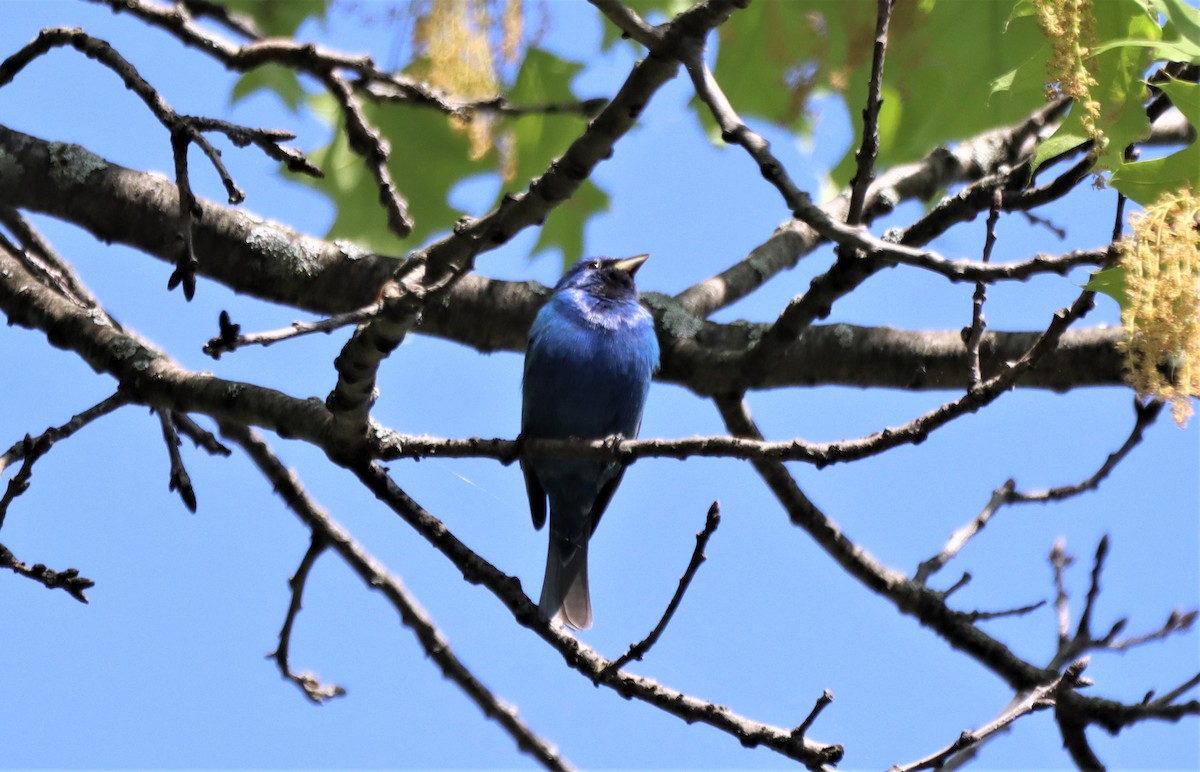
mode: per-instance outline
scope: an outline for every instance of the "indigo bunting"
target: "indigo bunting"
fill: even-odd
[[[602,438],[613,435],[636,438],[651,379],[659,363],[659,348],[650,313],[639,304],[633,276],[649,255],[621,259],[605,258],[580,260],[565,273],[532,324],[526,355],[523,382],[522,436],[528,438]],[[521,458],[534,528],[544,526],[549,501],[550,529],[547,561],[539,608],[549,620],[561,619],[574,630],[590,627],[592,618],[587,573],[588,543],[623,474],[624,466],[610,460],[539,458]]]

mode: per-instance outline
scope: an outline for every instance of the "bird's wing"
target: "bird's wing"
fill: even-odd
[[[547,500],[546,493],[542,487],[532,466],[522,459],[520,463],[524,475],[532,520],[535,530],[539,530],[545,525],[547,514]]]
[[[589,516],[589,538],[593,535],[603,514],[611,500],[625,472],[625,467],[622,465],[612,478],[601,486],[593,503]]]

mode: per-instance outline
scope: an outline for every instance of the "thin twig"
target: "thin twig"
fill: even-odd
[[[130,403],[132,398],[126,392],[119,390],[108,398],[74,416],[63,425],[49,428],[35,438],[27,435],[0,455],[0,473],[17,460],[23,460],[22,467],[9,482],[0,500],[0,528],[2,528],[9,507],[14,499],[24,493],[29,488],[33,465],[57,442],[70,436],[93,421]]]
[[[1145,700],[1149,704],[1164,705],[1171,704],[1181,696],[1200,684],[1200,672],[1179,686],[1152,700]]]
[[[163,437],[170,461],[169,491],[178,491],[183,502],[189,511],[194,514],[197,510],[197,502],[196,495],[180,451],[181,442],[169,409],[157,409],[159,419]]]
[[[973,520],[954,532],[941,551],[936,555],[921,562],[913,576],[913,581],[924,584],[935,573],[958,554],[986,525],[999,508],[1006,502],[1016,483],[1010,479],[993,492],[987,504]]]
[[[1092,628],[1091,623],[1100,591],[1100,579],[1109,551],[1110,543],[1109,536],[1106,534],[1101,537],[1095,552],[1088,590],[1086,594],[1084,608],[1080,616],[1075,635],[1076,639],[1092,640]]]
[[[708,511],[703,529],[696,534],[696,545],[686,570],[680,579],[676,590],[658,623],[644,639],[631,645],[627,651],[609,664],[598,676],[598,680],[604,680],[632,661],[640,661],[659,639],[678,608],[697,571],[706,558],[704,551],[710,538],[720,523],[720,505],[715,500]]]
[[[954,532],[941,552],[921,563],[913,576],[913,581],[924,583],[962,550],[971,539],[978,534],[1002,506],[1011,504],[1044,503],[1065,499],[1096,489],[1099,485],[1142,439],[1145,431],[1155,420],[1163,409],[1163,403],[1157,399],[1144,404],[1136,397],[1133,401],[1135,416],[1135,423],[1123,445],[1108,456],[1102,465],[1086,479],[1077,483],[1053,488],[1026,492],[1016,490],[1015,481],[1010,479],[993,492],[987,504],[973,520]]]
[[[293,672],[289,660],[290,645],[294,622],[302,607],[302,598],[308,577],[316,561],[328,546],[318,530],[312,530],[310,544],[294,574],[288,581],[291,592],[287,613],[279,634],[279,642],[276,650],[267,656],[275,661],[282,676],[294,683],[301,689],[306,698],[316,705],[346,695],[346,691],[340,684],[323,684],[313,672]]]
[[[1066,552],[1066,540],[1061,537],[1054,542],[1049,558],[1053,573],[1053,580],[1055,588],[1055,601],[1058,647],[1060,652],[1065,648],[1069,639],[1070,622],[1069,597],[1066,591],[1064,577],[1067,568],[1074,563],[1075,557]]]
[[[345,326],[356,325],[368,320],[377,314],[381,307],[381,303],[377,302],[351,312],[335,315],[313,322],[294,321],[289,327],[264,332],[241,334],[240,325],[232,323],[227,312],[222,311],[219,316],[219,334],[208,341],[203,347],[203,351],[214,359],[219,359],[222,354],[234,351],[240,347],[254,345],[268,346],[281,341],[314,333],[328,333]]]
[[[986,326],[986,322],[983,309],[986,301],[986,284],[980,281],[976,283],[972,299],[972,318],[965,339],[969,362],[969,382],[968,389],[976,387],[983,380],[980,358],[980,346]],[[982,258],[984,264],[989,264],[996,239],[996,226],[1003,201],[1003,191],[998,187],[993,194],[993,199],[986,225],[986,235]]]
[[[489,718],[497,722],[516,742],[519,749],[529,754],[545,768],[553,770],[570,770],[571,766],[554,747],[533,732],[519,717],[516,710],[503,702],[481,682],[453,652],[443,634],[399,579],[370,554],[308,494],[293,471],[287,468],[256,432],[241,425],[223,422],[220,427],[223,435],[243,448],[288,506],[314,533],[314,541],[319,537],[322,543],[335,551],[369,588],[381,591],[399,614],[403,624],[412,630],[426,654]],[[310,545],[310,554],[317,548]]]
[[[863,129],[861,144],[855,154],[857,171],[851,181],[851,196],[846,221],[848,225],[857,225],[863,222],[864,204],[868,188],[874,180],[874,166],[879,150],[878,124],[882,100],[881,96],[884,64],[890,18],[895,0],[877,0],[877,16],[871,68],[868,84],[866,104],[862,111]]]
[[[206,130],[230,133],[240,141],[253,141],[260,147],[293,136],[288,133],[249,129],[221,121],[193,118],[176,113],[165,100],[140,74],[137,69],[107,42],[89,35],[79,28],[44,28],[36,38],[0,64],[0,87],[6,85],[30,62],[57,47],[72,47],[116,73],[128,88],[144,102],[156,118],[170,133],[179,203],[178,219],[180,248],[176,258],[176,269],[168,281],[169,290],[182,284],[185,297],[190,300],[194,295],[197,262],[192,243],[192,226],[194,218],[199,217],[199,206],[192,192],[188,174],[187,151],[190,144],[196,144],[211,161],[227,191],[230,203],[240,203],[244,198],[221,161],[220,155],[201,132]],[[280,150],[283,154],[295,159],[299,153]]]
[[[1046,605],[1047,601],[1043,599],[1034,603],[1010,609],[995,611],[983,611],[979,610],[968,612],[960,612],[964,618],[971,622],[984,621],[1017,616],[1022,616],[1041,608]]]
[[[804,737],[816,720],[826,707],[834,701],[834,695],[830,690],[826,689],[815,703],[813,708],[803,721],[792,731],[793,736],[800,737]]]
[[[1083,658],[1073,663],[1053,682],[1030,690],[994,720],[977,729],[964,731],[953,743],[930,755],[908,764],[893,766],[889,772],[914,772],[925,769],[940,769],[952,758],[978,745],[997,733],[1007,729],[1017,720],[1026,715],[1055,705],[1063,693],[1090,685],[1091,681],[1081,675],[1088,665],[1088,658]]]
[[[660,30],[646,22],[634,11],[618,0],[589,0],[589,2],[604,14],[616,27],[622,31],[622,36],[635,40],[651,51],[655,50],[662,42],[662,34]]]
[[[214,456],[228,457],[232,453],[230,449],[219,441],[213,433],[199,426],[191,417],[184,413],[172,411],[171,415],[172,421],[179,432],[189,438],[195,446]]]
[[[4,545],[0,543],[0,568],[6,568],[21,576],[31,579],[50,589],[62,589],[81,603],[89,603],[84,591],[95,586],[95,582],[79,575],[78,569],[71,568],[58,572],[40,563],[30,566],[21,561]]]
[[[1088,478],[1078,483],[1046,489],[1024,492],[1014,490],[1007,494],[1005,503],[1019,504],[1026,503],[1043,503],[1063,500],[1097,488],[1112,472],[1116,467],[1143,439],[1145,430],[1153,424],[1162,411],[1164,404],[1161,400],[1152,400],[1146,404],[1135,398],[1133,402],[1135,414],[1135,423],[1125,442],[1115,451],[1107,456],[1103,464]]]

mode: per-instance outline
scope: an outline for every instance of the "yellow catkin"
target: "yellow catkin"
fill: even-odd
[[[501,23],[501,50],[504,60],[509,63],[516,62],[520,53],[520,46],[524,30],[523,23],[523,0],[506,0]]]
[[[414,24],[414,42],[416,49],[424,55],[425,65],[420,75],[431,84],[461,99],[485,99],[499,95],[499,81],[490,34],[490,19],[484,0],[432,0]],[[493,147],[493,121],[487,115],[475,114],[466,119],[455,119],[455,128],[467,134],[471,142],[470,157],[479,159]]]
[[[1095,140],[1095,154],[1105,146],[1105,135],[1099,124],[1102,105],[1092,97],[1091,88],[1098,83],[1088,68],[1088,61],[1096,40],[1092,0],[1033,0],[1040,29],[1052,48],[1051,59],[1046,63],[1050,80],[1046,87],[1047,101],[1065,96],[1072,98],[1080,114],[1081,124],[1089,137]]]
[[[1125,278],[1128,303],[1122,311],[1122,323],[1126,333],[1126,373],[1131,386],[1143,397],[1155,396],[1172,403],[1172,415],[1178,425],[1183,426],[1193,413],[1192,395],[1200,394],[1200,200],[1190,189],[1164,195],[1142,212],[1130,217],[1132,235],[1123,245],[1122,264],[1126,267]]]

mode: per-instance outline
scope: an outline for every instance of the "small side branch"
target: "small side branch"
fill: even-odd
[[[4,545],[0,543],[0,568],[6,568],[21,576],[31,579],[50,589],[62,589],[81,603],[89,603],[84,591],[96,585],[94,581],[79,575],[78,569],[70,568],[63,571],[56,571],[40,563],[30,566],[21,561]]]
[[[832,692],[826,689],[823,693],[817,700],[809,714],[792,732],[793,737],[803,738],[816,720],[826,707],[834,701],[834,696]]]
[[[294,623],[302,607],[302,597],[307,580],[312,568],[327,546],[326,541],[314,530],[308,547],[296,571],[289,580],[291,595],[287,613],[279,634],[279,643],[277,649],[267,657],[274,659],[282,676],[296,684],[313,704],[322,704],[331,699],[345,695],[346,690],[338,684],[324,684],[311,672],[296,672],[291,669],[289,658],[291,637]]]
[[[634,644],[622,655],[610,663],[599,675],[597,680],[604,680],[632,661],[640,661],[661,636],[680,604],[697,571],[706,558],[704,552],[710,538],[720,523],[720,511],[719,502],[714,501],[708,511],[703,529],[696,534],[696,545],[686,570],[680,579],[675,593],[660,620],[646,638]]]
[[[1112,472],[1121,461],[1143,440],[1145,430],[1154,423],[1162,411],[1164,404],[1161,400],[1153,400],[1144,404],[1135,398],[1133,402],[1135,414],[1135,423],[1125,442],[1115,451],[1109,455],[1095,473],[1079,483],[1052,488],[1027,492],[1011,491],[1006,497],[1005,503],[1046,503],[1066,499],[1097,488]]]
[[[234,351],[240,347],[254,345],[268,346],[277,342],[314,333],[329,333],[344,326],[355,325],[366,321],[378,314],[381,304],[377,302],[351,312],[336,315],[313,322],[294,321],[289,327],[265,332],[241,334],[239,325],[232,322],[228,313],[222,310],[219,316],[219,334],[208,341],[203,348],[204,353],[215,359],[219,359],[222,354]]]
[[[28,489],[34,463],[49,451],[55,443],[70,436],[93,421],[130,403],[130,396],[120,390],[111,396],[76,415],[63,425],[49,428],[36,438],[27,435],[0,455],[0,474],[8,466],[18,460],[23,460],[22,467],[10,481],[0,501],[0,528],[2,528],[8,507],[14,499]]]
[[[1029,714],[1055,705],[1062,693],[1091,685],[1091,680],[1081,675],[1090,661],[1086,657],[1071,664],[1060,677],[1051,683],[1031,690],[994,720],[977,729],[964,731],[953,743],[928,756],[908,764],[891,767],[891,772],[913,772],[926,769],[941,769],[954,757],[979,745],[992,736],[1008,728],[1017,720]]]
[[[1128,618],[1122,617],[1112,624],[1107,631],[1099,635],[1093,633],[1092,624],[1100,593],[1100,580],[1110,547],[1109,539],[1105,535],[1098,544],[1093,561],[1089,586],[1078,623],[1072,633],[1069,597],[1065,588],[1064,574],[1076,559],[1066,551],[1065,542],[1061,539],[1056,542],[1050,554],[1050,562],[1053,570],[1058,641],[1057,651],[1050,664],[1051,668],[1061,667],[1063,663],[1088,651],[1120,651],[1164,639],[1172,635],[1187,632],[1196,622],[1199,612],[1195,609],[1186,612],[1174,609],[1160,627],[1147,633],[1119,638],[1128,625]]]
[[[428,657],[492,720],[496,721],[515,741],[519,749],[529,754],[544,767],[551,770],[570,770],[571,766],[553,746],[533,732],[518,715],[516,709],[503,702],[480,681],[454,653],[445,637],[403,583],[370,554],[308,494],[292,470],[288,469],[256,432],[244,426],[226,422],[221,425],[222,434],[243,448],[289,507],[313,531],[313,541],[304,560],[315,560],[315,553],[327,547],[335,551],[369,588],[379,590],[398,613],[402,623],[413,632]],[[299,603],[294,594],[292,603]]]
[[[913,581],[924,583],[962,550],[985,526],[1001,507],[1011,504],[1044,503],[1065,499],[1095,489],[1113,470],[1142,440],[1145,431],[1156,419],[1163,409],[1163,402],[1156,400],[1144,404],[1135,397],[1134,402],[1135,422],[1130,434],[1120,448],[1109,455],[1097,471],[1079,483],[1031,492],[1017,491],[1014,479],[1009,479],[993,492],[987,504],[972,521],[956,531],[938,554],[921,563],[914,574]]]
[[[180,448],[181,442],[176,428],[170,410],[157,409],[158,414],[164,440],[170,461],[169,491],[178,491],[184,504],[193,515],[197,510],[197,499],[188,473],[184,464]]]
[[[867,191],[874,179],[874,166],[879,150],[878,122],[882,101],[881,96],[884,64],[890,18],[895,0],[877,0],[877,17],[871,71],[868,84],[867,102],[862,112],[863,120],[863,132],[861,146],[856,152],[856,172],[851,182],[851,197],[846,222],[852,226],[863,223],[864,205]]]
[[[269,156],[284,161],[293,170],[319,175],[319,171],[297,151],[280,148],[277,143],[295,138],[290,132],[247,128],[214,119],[193,118],[176,113],[165,100],[140,74],[137,69],[107,42],[89,35],[79,28],[44,28],[35,39],[0,64],[0,88],[8,83],[31,62],[54,48],[69,46],[107,67],[119,76],[127,88],[135,93],[170,134],[179,204],[179,248],[175,271],[168,281],[168,290],[182,284],[185,296],[190,300],[194,295],[197,262],[192,245],[192,226],[194,219],[200,216],[200,208],[191,189],[188,172],[187,150],[192,143],[201,149],[213,165],[226,189],[230,204],[240,204],[245,198],[221,160],[220,154],[201,132],[216,131],[224,133],[239,147],[252,143],[268,152]]]
[[[378,189],[378,197],[386,212],[389,229],[400,238],[406,238],[414,227],[407,203],[396,187],[387,165],[390,154],[390,148],[386,140],[369,123],[363,111],[361,103],[352,86],[345,77],[331,69],[323,75],[323,80],[330,93],[339,104],[345,119],[344,124],[350,148],[361,157],[374,178]]]
[[[971,323],[965,334],[965,344],[967,349],[969,362],[969,388],[973,388],[983,381],[980,357],[980,346],[986,326],[983,308],[986,300],[986,283],[977,280],[972,299],[972,314]],[[1003,200],[1003,191],[998,187],[993,194],[993,199],[986,225],[986,234],[982,260],[984,264],[990,263],[991,256],[996,240],[996,227]]]
[[[1006,503],[1016,484],[1010,479],[1002,486],[994,491],[988,503],[971,522],[954,532],[942,550],[936,555],[922,562],[918,567],[913,577],[913,581],[924,584],[935,573],[940,570],[964,548],[987,524],[999,508]]]

